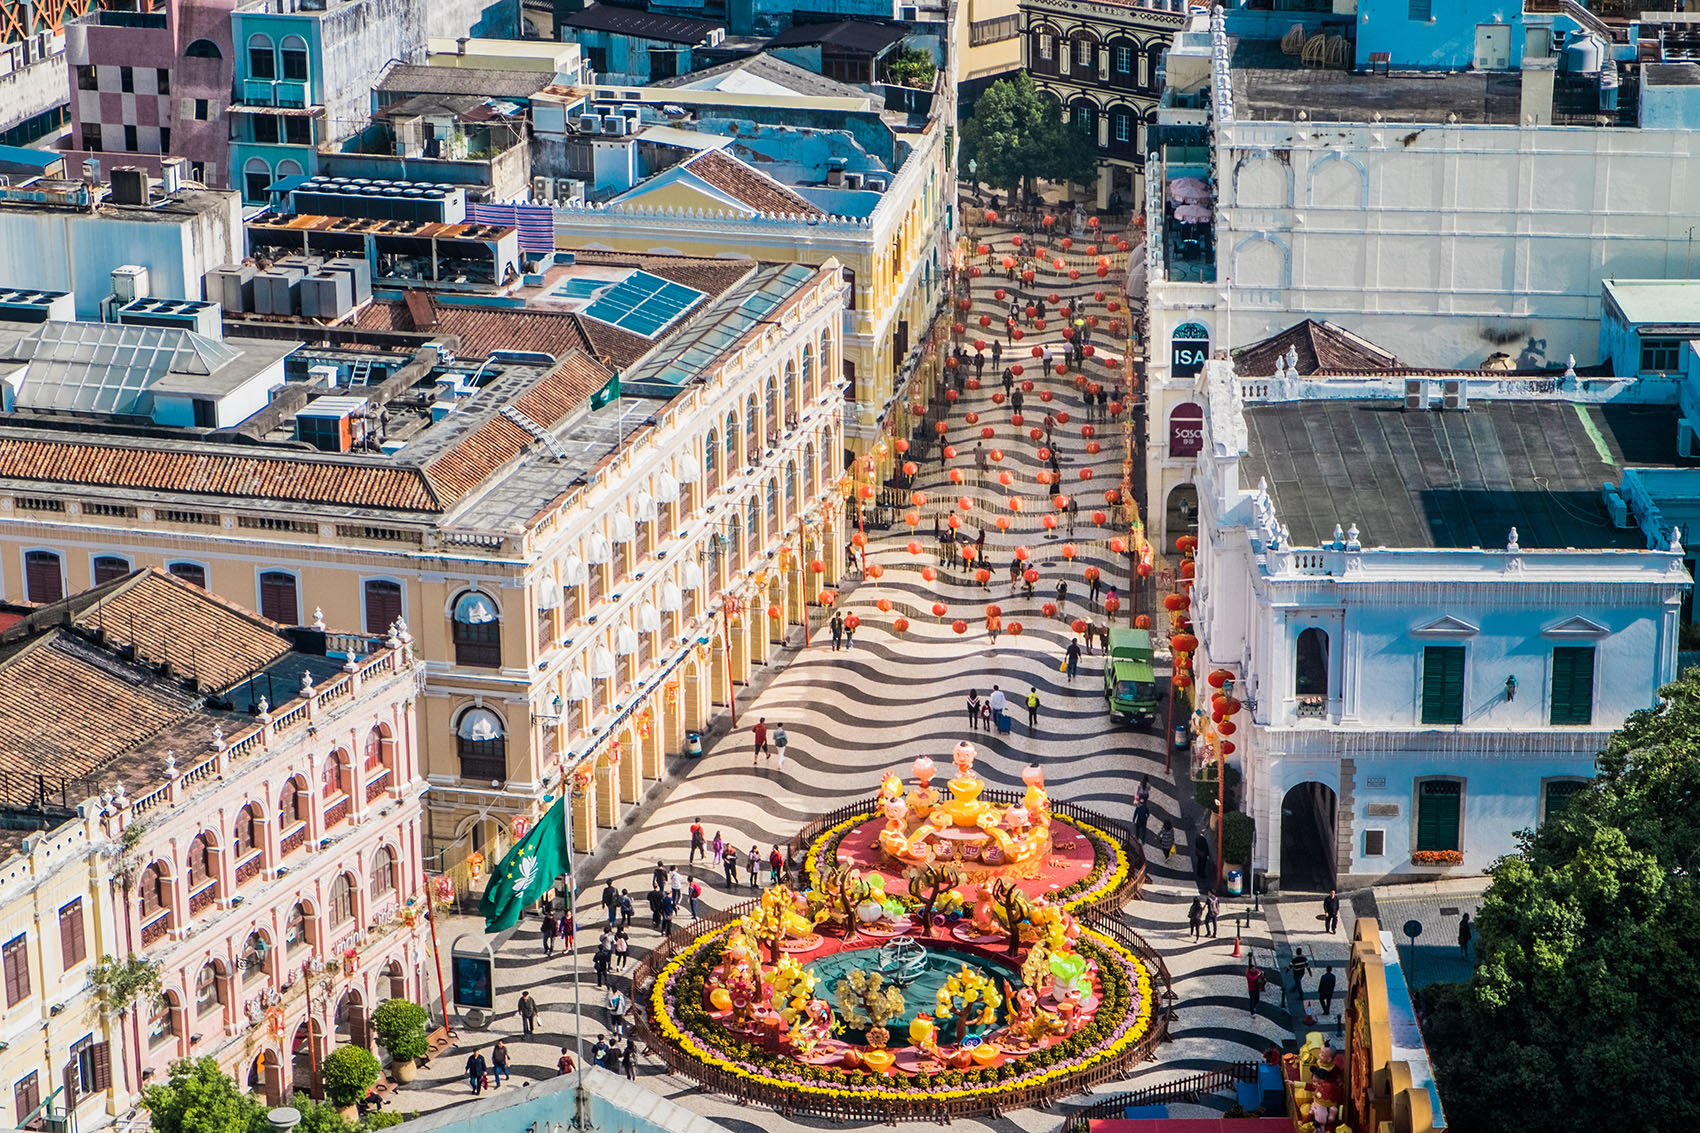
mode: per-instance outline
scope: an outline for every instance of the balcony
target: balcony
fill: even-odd
[[[303,109],[310,106],[308,84],[301,80],[281,80],[249,78],[241,81],[239,86],[242,96],[242,102],[251,106],[268,106],[284,108]]]
[[[141,933],[141,944],[146,947],[164,938],[169,930],[170,910],[162,910],[150,919],[144,922]]]
[[[305,844],[307,837],[307,832],[305,824],[298,824],[284,835],[280,844],[280,856],[286,857]]]
[[[348,817],[350,806],[350,802],[347,796],[343,794],[325,810],[324,823],[326,829],[334,828],[344,822]]]
[[[213,906],[218,897],[218,882],[214,880],[208,882],[191,894],[189,902],[189,912],[191,917],[196,916]]]
[[[240,886],[260,873],[262,866],[262,854],[260,850],[256,850],[238,863],[236,871],[236,884]]]
[[[388,769],[384,769],[370,781],[366,785],[365,801],[371,802],[379,798],[386,790],[390,781],[390,773]]]

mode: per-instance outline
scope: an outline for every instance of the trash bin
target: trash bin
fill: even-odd
[[[1174,730],[1174,747],[1180,751],[1186,751],[1190,746],[1190,733],[1187,723],[1183,720],[1176,723]]]
[[[696,757],[703,755],[702,737],[700,732],[688,731],[686,736],[685,749],[687,756]]]
[[[1243,892],[1243,878],[1242,871],[1238,869],[1229,869],[1226,873],[1226,885],[1228,896],[1241,896]]]

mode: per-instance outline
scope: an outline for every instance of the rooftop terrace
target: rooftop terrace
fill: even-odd
[[[1403,72],[1364,74],[1336,68],[1305,66],[1297,56],[1285,54],[1278,42],[1239,40],[1231,55],[1237,113],[1242,120],[1292,121],[1303,111],[1311,121],[1366,122],[1376,114],[1395,122],[1442,123],[1454,115],[1463,123],[1516,124],[1521,120],[1521,76],[1520,72]]]

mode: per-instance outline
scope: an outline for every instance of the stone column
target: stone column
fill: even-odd
[[[580,853],[590,853],[596,848],[597,834],[595,818],[597,786],[593,779],[581,792],[575,790],[571,798],[572,816],[574,827],[574,851]]]

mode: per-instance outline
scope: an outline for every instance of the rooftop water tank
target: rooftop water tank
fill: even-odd
[[[1563,54],[1564,68],[1567,73],[1586,75],[1599,73],[1605,58],[1606,46],[1598,37],[1590,32],[1573,38],[1566,46]]]

